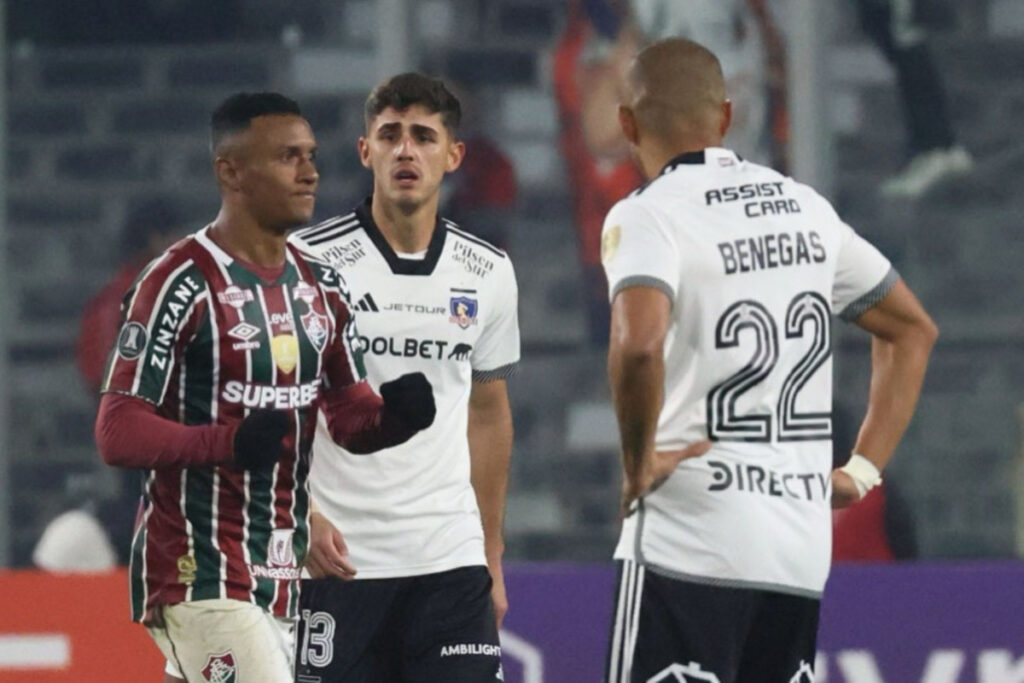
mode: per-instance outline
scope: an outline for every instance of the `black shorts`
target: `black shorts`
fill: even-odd
[[[357,580],[345,582],[334,579],[306,580],[302,582],[300,621],[297,637],[296,672],[297,683],[491,683],[502,680],[500,648],[491,596],[491,579],[486,566],[472,566],[434,574],[399,578]]]
[[[620,565],[616,605],[606,669],[607,683],[674,683],[678,681],[716,683],[812,683],[820,600],[758,589],[707,585],[668,577],[630,561]]]

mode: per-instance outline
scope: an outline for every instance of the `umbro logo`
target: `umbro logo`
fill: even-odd
[[[260,332],[260,328],[246,322],[241,322],[228,331],[228,335],[234,338],[244,341],[248,341]]]
[[[355,307],[357,310],[367,312],[379,312],[379,308],[370,293],[368,293],[356,302]]]

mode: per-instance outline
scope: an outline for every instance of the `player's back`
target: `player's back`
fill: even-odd
[[[680,572],[812,591],[819,591],[827,574],[829,473],[831,469],[831,313],[843,309],[886,277],[889,264],[839,220],[829,204],[811,189],[760,165],[745,162],[728,150],[714,148],[676,158],[659,177],[612,209],[605,226],[605,262],[614,291],[635,283],[664,289],[673,303],[665,351],[665,396],[656,437],[658,449],[674,449],[709,437],[715,443],[707,456],[683,463],[667,484],[643,501],[643,510],[627,524],[629,552]]]

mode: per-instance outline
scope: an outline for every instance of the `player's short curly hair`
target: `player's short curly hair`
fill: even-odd
[[[239,92],[225,99],[211,114],[211,150],[216,150],[221,141],[226,137],[241,132],[248,128],[252,119],[267,115],[290,115],[303,116],[297,102],[283,95],[273,92]]]
[[[365,122],[367,126],[386,108],[391,107],[398,111],[404,111],[414,105],[421,105],[433,113],[440,113],[443,125],[454,138],[462,117],[461,105],[458,99],[440,79],[413,72],[409,72],[394,76],[378,84],[367,98],[364,109]]]

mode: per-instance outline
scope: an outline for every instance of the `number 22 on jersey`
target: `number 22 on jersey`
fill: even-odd
[[[780,355],[778,323],[770,311],[761,303],[752,299],[740,300],[729,306],[720,317],[715,327],[715,346],[719,349],[753,346],[753,354],[745,365],[710,390],[706,400],[708,432],[711,441],[735,441],[758,442],[822,440],[831,439],[832,423],[830,405],[811,412],[799,412],[796,407],[798,395],[818,369],[827,361],[831,354],[830,305],[818,292],[807,291],[797,294],[789,303],[783,319],[784,333],[787,340],[811,337],[807,350],[789,371],[782,383],[774,410],[770,413],[740,414],[736,407],[739,397],[767,379],[775,371]]]

